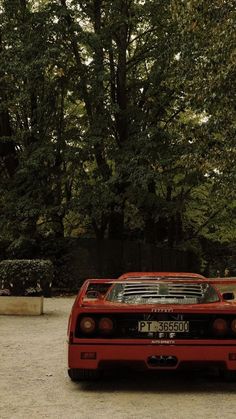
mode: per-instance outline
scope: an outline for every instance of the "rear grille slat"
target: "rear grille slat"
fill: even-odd
[[[132,302],[132,300],[135,302],[139,301],[148,303],[148,299],[162,299],[166,298],[183,299],[191,298],[196,299],[203,298],[205,290],[207,285],[201,283],[197,284],[175,283],[155,283],[157,284],[149,283],[142,284],[144,283],[134,282],[136,283],[125,283],[119,293],[118,298],[118,302],[125,302],[127,301]]]

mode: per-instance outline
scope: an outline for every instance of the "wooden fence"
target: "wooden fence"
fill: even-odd
[[[194,253],[181,251],[176,249],[160,248],[153,245],[145,244],[138,242],[127,242],[106,240],[102,241],[97,241],[93,239],[76,239],[74,240],[69,240],[66,246],[65,251],[61,258],[57,262],[57,274],[55,280],[55,286],[77,289],[86,278],[115,278],[125,272],[136,271],[170,271],[199,272],[199,263]]]

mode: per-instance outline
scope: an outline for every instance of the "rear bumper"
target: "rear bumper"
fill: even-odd
[[[209,366],[213,364],[218,365],[229,370],[236,370],[236,360],[230,360],[230,354],[236,354],[236,345],[214,345],[210,344],[198,345],[196,343],[191,345],[189,343],[186,345],[164,345],[160,344],[156,345],[151,344],[143,345],[101,344],[69,344],[68,351],[68,367],[82,369],[102,369],[117,364],[123,364],[130,367],[141,366],[146,369],[172,370],[181,368],[184,364],[197,365],[202,364],[207,365],[209,362]],[[85,353],[92,353],[95,359],[82,359]]]

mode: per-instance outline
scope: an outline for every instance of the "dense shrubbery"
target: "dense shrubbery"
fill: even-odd
[[[47,260],[5,260],[0,263],[0,295],[6,295],[25,296],[29,295],[34,296],[42,295],[49,296],[53,277],[53,265],[51,261]]]

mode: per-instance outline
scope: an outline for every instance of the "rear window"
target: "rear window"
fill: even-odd
[[[189,283],[159,282],[161,281],[155,283],[151,282],[147,283],[139,282],[130,282],[114,284],[106,296],[106,300],[113,302],[128,304],[156,304],[154,303],[163,304],[195,304],[210,303],[219,301],[219,298],[215,288],[208,283]]]

